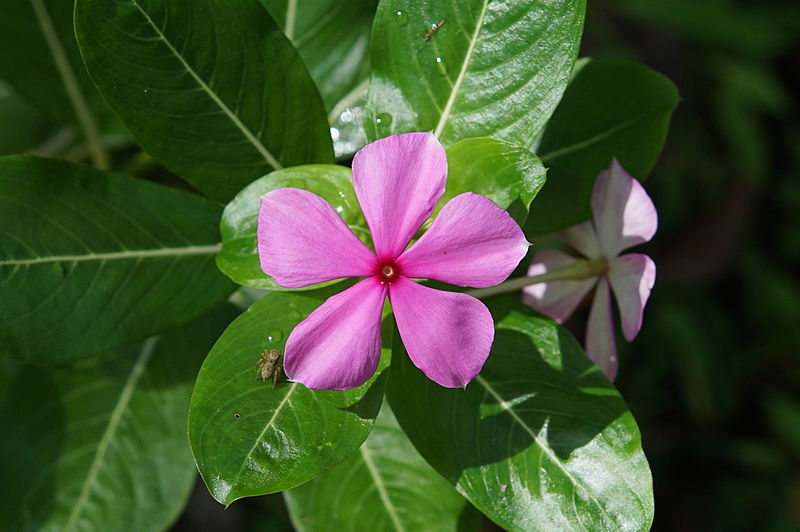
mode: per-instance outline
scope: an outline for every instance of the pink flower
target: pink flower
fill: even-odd
[[[262,196],[258,227],[258,246],[262,270],[282,287],[297,288],[339,278],[364,277],[360,282],[325,301],[290,333],[285,346],[284,369],[288,377],[313,389],[349,389],[365,383],[375,372],[380,358],[380,325],[384,300],[388,295],[402,341],[413,363],[435,382],[446,387],[463,387],[479,373],[488,355],[494,336],[492,315],[483,303],[467,294],[430,289],[412,280],[420,277],[468,287],[488,287],[504,281],[526,254],[529,245],[516,222],[489,199],[471,192],[458,195],[445,204],[428,230],[409,249],[405,248],[429,216],[446,189],[447,163],[444,149],[431,133],[411,133],[384,138],[368,145],[356,154],[353,163],[353,184],[376,248],[374,253],[355,236],[328,203],[311,192],[293,188],[276,189]]]
[[[526,303],[560,323],[567,319],[590,290],[596,287],[586,330],[586,352],[612,381],[617,373],[618,362],[609,287],[613,290],[620,310],[623,335],[628,342],[634,339],[641,327],[644,308],[655,280],[656,268],[654,262],[646,255],[634,253],[619,256],[624,249],[649,241],[657,230],[657,213],[651,200],[639,182],[632,178],[615,159],[609,169],[599,175],[594,186],[591,204],[593,219],[561,232],[562,238],[583,256],[604,266],[604,273],[592,278],[541,283],[526,287],[523,296]],[[527,275],[534,276],[560,269],[580,259],[555,250],[548,249],[535,253]]]

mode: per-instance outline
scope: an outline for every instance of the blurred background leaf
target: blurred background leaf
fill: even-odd
[[[5,396],[0,399],[0,463],[3,496],[0,500],[0,521],[6,530],[159,530],[167,528],[181,512],[197,475],[186,438],[186,415],[194,377],[202,359],[221,330],[238,312],[227,304],[183,328],[120,351],[58,367],[23,366],[3,387]]]
[[[348,530],[354,532],[372,532],[378,530],[421,530],[433,532],[477,531],[480,516],[455,489],[425,462],[400,428],[388,405],[384,403],[371,434],[357,452],[336,467],[307,483],[284,493],[291,516],[297,530],[325,532],[331,530]]]

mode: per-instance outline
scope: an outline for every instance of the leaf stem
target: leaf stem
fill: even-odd
[[[534,284],[557,281],[571,281],[587,279],[605,274],[608,269],[608,264],[605,258],[589,260],[578,260],[563,267],[537,276],[521,277],[509,280],[493,287],[477,289],[466,292],[467,294],[477,298],[482,299],[496,295],[513,292]]]
[[[61,78],[81,129],[86,138],[89,153],[93,163],[97,168],[108,169],[110,165],[108,155],[104,147],[97,125],[92,116],[88,105],[80,88],[78,81],[46,8],[41,0],[30,0],[43,35],[53,57],[54,62]]]

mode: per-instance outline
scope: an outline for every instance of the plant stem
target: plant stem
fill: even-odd
[[[558,281],[570,281],[586,279],[600,276],[607,272],[609,266],[605,258],[589,260],[579,260],[561,268],[540,275],[529,277],[521,277],[509,280],[493,287],[477,289],[465,293],[469,295],[481,299],[500,294],[515,292],[527,286],[540,283]]]

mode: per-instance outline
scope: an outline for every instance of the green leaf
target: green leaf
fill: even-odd
[[[527,149],[492,139],[480,138],[460,141],[447,148],[448,170],[448,179],[445,193],[438,206],[439,210],[447,200],[461,193],[469,191],[484,195],[509,212],[516,221],[522,225],[527,217],[529,205],[544,184],[546,171],[540,160]]]
[[[370,435],[358,451],[336,467],[307,483],[283,494],[296,529],[310,532],[340,530],[371,532],[377,530],[444,532],[477,528],[477,515],[461,496],[437,473],[427,465],[400,428],[388,405],[384,404]],[[462,528],[462,518],[473,525]]]
[[[328,116],[336,158],[347,158],[366,143],[366,136],[363,125],[363,109],[369,72],[368,45],[373,16],[378,2],[374,0],[262,0],[278,23],[296,47],[321,93]]]
[[[616,390],[590,361],[566,329],[532,311],[513,296],[495,299],[490,306],[497,325],[492,351],[480,375],[463,390],[443,388],[428,380],[408,359],[399,339],[395,339],[388,397],[399,423],[422,456],[475,506],[504,529],[515,531],[543,530],[632,531],[648,530],[653,516],[652,483],[636,423]]]
[[[0,81],[0,124],[13,124],[14,128],[8,127],[0,128],[0,156],[19,153],[32,149],[36,144],[42,142],[50,129],[52,124],[22,100],[4,83]]]
[[[380,367],[376,376],[360,387],[345,391],[313,391],[300,384],[280,380],[274,389],[272,381],[264,382],[257,373],[257,363],[264,349],[284,349],[285,339],[293,328],[321,303],[320,293],[271,293],[255,303],[230,325],[209,354],[200,371],[192,398],[189,416],[189,439],[198,468],[212,496],[226,506],[239,498],[272,493],[295,487],[317,476],[340,462],[359,447],[371,430],[383,397],[384,383]],[[390,349],[391,342],[384,342],[385,349]]]
[[[90,154],[98,167],[107,168],[109,163],[100,135],[98,120],[103,120],[110,114],[107,107],[88,77],[79,53],[73,29],[73,2],[69,0],[9,0],[4,2],[0,19],[0,77],[9,82],[17,92],[29,101],[34,107],[59,120],[77,123],[86,139]]]
[[[8,530],[165,530],[182,510],[196,477],[186,435],[186,419],[192,383],[203,356],[234,313],[228,305],[183,328],[119,352],[85,360],[68,367],[23,367],[12,381],[0,411],[0,462],[4,496],[0,498],[0,521]]]
[[[567,84],[580,41],[585,8],[585,0],[556,0],[548,2],[511,2],[496,0],[440,1],[414,0],[384,1],[380,3],[373,26],[371,59],[373,70],[369,88],[366,124],[368,136],[375,139],[394,133],[431,130],[445,145],[471,137],[491,137],[528,147],[556,106]],[[424,42],[425,34],[443,19],[444,23]]]
[[[101,93],[141,144],[156,159],[214,199],[227,201],[254,179],[274,169],[303,163],[332,161],[330,138],[322,101],[302,61],[264,7],[255,0],[186,0],[178,3],[161,0],[77,0],[75,13],[76,33],[86,66]]]
[[[548,170],[548,182],[537,199],[526,226],[526,233],[530,235],[551,232],[582,222],[590,217],[590,200],[592,188],[597,175],[616,157],[631,175],[642,180],[653,167],[663,147],[671,114],[680,100],[676,87],[665,77],[638,63],[620,60],[590,60],[579,70],[567,89],[562,100],[545,129],[537,151]]]
[[[202,198],[175,189],[62,161],[26,156],[0,157],[0,339],[0,354],[26,361],[58,362],[95,354],[143,339],[194,319],[228,296],[234,286],[215,268],[213,256],[219,249],[217,223],[221,208]]]
[[[368,50],[370,29],[378,0],[352,0],[344,2],[339,0],[262,0],[275,20],[297,49],[319,89],[328,112],[365,80],[369,72]]]
[[[273,172],[254,182],[244,189],[225,208],[221,224],[223,243],[222,249],[217,258],[218,268],[236,282],[242,285],[281,291],[286,289],[278,285],[261,270],[257,248],[257,222],[261,196],[272,190],[285,187],[292,187],[311,191],[329,202],[344,220],[364,242],[368,241],[369,233],[353,188],[350,168],[333,165],[304,165]],[[310,287],[317,288],[337,282],[332,281]]]

